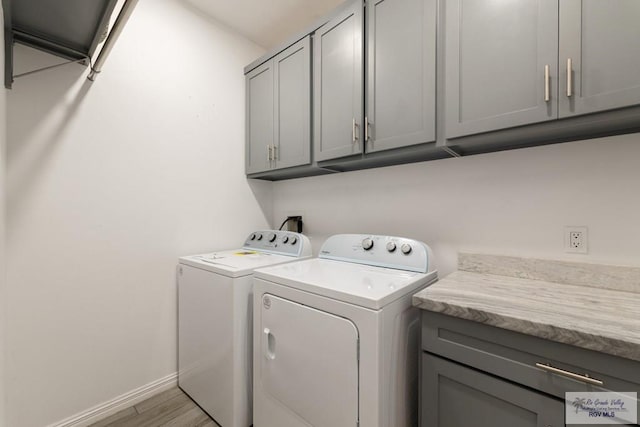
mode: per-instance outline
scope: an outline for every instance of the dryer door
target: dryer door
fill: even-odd
[[[358,422],[358,334],[356,326],[349,320],[265,293],[262,300],[260,331],[254,331],[260,334],[261,352],[261,380],[264,393],[277,400],[289,410],[310,425],[317,427],[355,426]]]

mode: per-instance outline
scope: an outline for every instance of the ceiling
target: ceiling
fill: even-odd
[[[195,0],[183,0],[187,3],[241,34],[255,43],[267,49],[271,49],[282,43],[295,34],[302,31],[318,19],[332,10],[345,0]]]

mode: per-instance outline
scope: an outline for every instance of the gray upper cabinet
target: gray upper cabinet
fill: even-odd
[[[275,109],[274,114],[275,130],[275,151],[272,155],[275,168],[283,168],[310,164],[311,131],[310,127],[311,111],[311,69],[311,44],[310,37],[306,37],[274,58],[274,73]]]
[[[446,117],[446,138],[453,138],[505,128],[557,119],[557,104],[553,89],[557,87],[558,16],[558,0],[517,0],[505,2],[497,2],[493,0],[449,0],[440,2],[444,9]]]
[[[352,0],[345,3],[330,16],[319,21],[307,37],[280,53],[267,55],[245,68],[247,80],[247,173],[252,178],[283,179],[448,157],[447,152],[436,145],[436,48],[437,0]],[[273,90],[272,100],[268,98],[269,89]],[[273,88],[269,87],[270,75],[273,79]]]
[[[361,3],[354,2],[345,10],[315,32],[314,39],[314,140],[315,160],[320,161],[338,158],[363,153],[363,148],[361,130],[363,106],[363,11]]]
[[[369,153],[435,141],[436,23],[436,0],[369,0],[366,6],[367,38],[366,105],[365,132],[363,136],[367,144],[365,150]]]
[[[560,108],[560,117],[565,117],[596,112],[640,104],[640,3],[636,0],[561,0],[560,5],[560,92],[559,96]]]
[[[406,163],[640,131],[640,0],[350,0],[278,49],[257,60],[245,68],[247,87],[246,172],[250,177],[275,180]]]
[[[246,76],[246,173],[250,174],[310,164],[311,76],[311,38],[307,36],[268,61],[249,72]]]
[[[253,70],[246,75],[246,107],[247,111],[246,120],[246,174],[261,172],[271,168],[272,147],[274,140],[274,83],[273,62],[269,61]]]

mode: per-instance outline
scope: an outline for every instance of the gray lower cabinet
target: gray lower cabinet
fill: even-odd
[[[548,427],[564,426],[564,400],[566,392],[615,392],[621,394],[636,393],[640,396],[640,362],[577,347],[433,312],[422,311],[422,343],[420,407],[421,427],[504,426],[525,426]]]
[[[558,13],[558,0],[516,0],[507,2],[491,0],[447,0],[439,2],[444,10],[446,118],[446,138],[452,138],[550,120],[557,118],[557,105],[553,92],[557,85]]]
[[[559,98],[560,107],[559,116],[566,117],[626,107],[640,104],[640,2],[636,0],[560,0],[560,66],[561,72],[559,80],[560,93]]]
[[[366,142],[365,153],[372,153],[435,141],[436,41],[436,0],[368,0],[366,7],[367,36],[366,41],[367,60],[366,75],[366,110],[364,139]]]
[[[311,128],[311,41],[309,35],[263,64],[246,74],[246,171],[247,175],[311,164]]]
[[[314,33],[314,140],[315,160],[320,161],[338,158],[362,153],[363,149],[361,132],[363,104],[363,10],[361,2],[354,2]]]
[[[564,405],[561,401],[516,385],[442,358],[424,353],[422,357],[422,377],[423,391],[421,411],[421,427],[462,427],[466,426],[483,427],[564,427]]]

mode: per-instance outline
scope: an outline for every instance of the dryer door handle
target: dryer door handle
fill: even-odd
[[[262,341],[263,353],[266,359],[270,360],[274,360],[276,357],[275,353],[276,345],[276,341],[275,337],[271,332],[269,328],[264,328],[263,332],[264,336]]]

